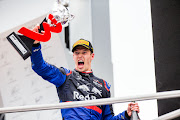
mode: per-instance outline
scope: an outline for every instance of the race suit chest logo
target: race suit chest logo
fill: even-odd
[[[90,92],[90,88],[88,87],[90,87],[90,83],[86,84],[88,85],[78,85],[77,89],[84,91],[88,94],[84,95],[81,95],[79,92],[75,91],[73,93],[73,97],[74,95],[73,99],[84,100],[90,100],[97,99],[98,94],[101,98],[102,96],[102,90],[100,90],[95,87],[94,86]]]
[[[96,96],[91,95],[90,97],[90,94],[88,94],[85,96],[79,94],[79,92],[75,91],[73,92],[74,96],[74,99],[83,100],[81,101],[87,100],[91,100],[96,99]]]

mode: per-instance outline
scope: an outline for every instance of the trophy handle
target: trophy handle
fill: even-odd
[[[43,22],[47,22],[46,17],[45,17],[43,21],[42,21],[40,25],[40,29],[38,29],[38,32],[41,33],[41,31],[44,31]]]

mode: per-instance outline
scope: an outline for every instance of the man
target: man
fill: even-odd
[[[94,58],[94,51],[92,45],[89,41],[82,39],[81,39],[74,43],[72,51],[73,53],[73,59],[75,63],[75,69],[73,70],[72,71],[64,67],[58,68],[55,66],[51,65],[44,61],[41,52],[41,46],[39,42],[35,41],[33,46],[32,49],[32,54],[31,58],[32,64],[32,68],[38,75],[42,76],[42,78],[52,83],[56,86],[58,95],[61,102],[80,101],[97,99],[106,98],[110,97],[110,88],[107,83],[106,81],[95,76],[94,75],[91,68],[91,62]],[[137,103],[130,103],[127,110],[121,113],[116,116],[114,116],[112,105],[91,106],[75,108],[61,109],[62,116],[64,120],[119,120],[129,120],[132,113],[132,110],[140,112],[139,111],[139,107]],[[36,32],[38,31],[39,26],[38,26],[34,28],[35,33]]]

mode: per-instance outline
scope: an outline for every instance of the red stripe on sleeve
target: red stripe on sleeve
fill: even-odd
[[[95,106],[88,106],[83,108],[91,109],[101,114],[102,112],[102,111],[99,107]],[[71,101],[65,101],[68,102],[73,102]]]
[[[66,74],[67,76],[71,74],[72,72],[70,69],[70,73]]]
[[[95,106],[89,106],[85,107],[85,108],[94,110],[101,114],[102,112],[102,111],[99,107]]]

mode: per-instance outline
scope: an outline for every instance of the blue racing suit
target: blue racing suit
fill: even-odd
[[[62,68],[58,68],[55,66],[51,65],[44,61],[42,56],[41,49],[41,45],[39,44],[34,44],[32,48],[32,53],[31,57],[32,67],[33,70],[44,79],[52,83],[56,86],[58,95],[61,103],[62,102],[81,101],[105,98],[109,98],[110,96],[110,88],[107,83],[106,81],[95,76],[94,76],[93,72],[79,72],[76,70],[71,71],[71,70],[61,67]],[[125,111],[121,113],[116,116],[114,116],[112,105],[101,105],[99,106],[92,106],[75,108],[61,109],[62,116],[64,120],[129,120],[129,116],[128,116],[126,111]]]

